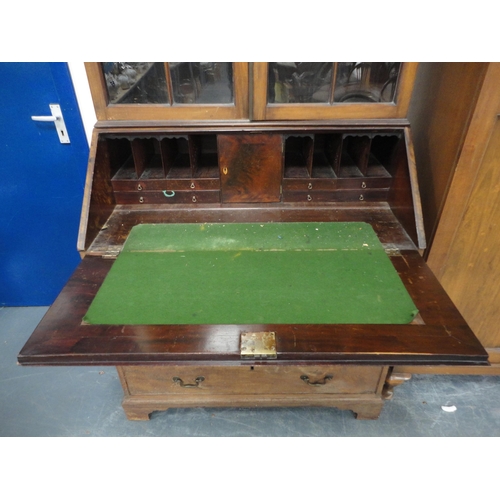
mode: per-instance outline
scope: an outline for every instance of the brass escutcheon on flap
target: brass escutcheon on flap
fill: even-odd
[[[240,337],[240,353],[242,359],[276,359],[277,357],[275,332],[253,332],[249,333],[242,333]]]

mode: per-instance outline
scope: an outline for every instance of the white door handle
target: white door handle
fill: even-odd
[[[31,116],[31,118],[33,121],[46,122],[54,122],[58,119],[56,117],[52,116]]]
[[[49,107],[51,111],[51,116],[31,116],[31,120],[39,122],[53,122],[57,131],[60,142],[66,144],[70,143],[69,135],[68,135],[64,120],[60,106],[57,104],[50,104]]]

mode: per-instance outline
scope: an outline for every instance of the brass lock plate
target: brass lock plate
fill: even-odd
[[[242,333],[240,339],[240,353],[242,359],[276,359],[277,357],[275,332],[253,332],[249,333]]]

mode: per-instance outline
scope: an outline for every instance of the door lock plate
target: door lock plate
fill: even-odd
[[[55,104],[50,104],[49,107],[51,111],[51,115],[45,116],[31,116],[31,120],[39,122],[53,122],[55,126],[60,142],[64,144],[69,144],[70,142],[69,136],[66,127],[60,106],[61,105]]]
[[[275,332],[253,332],[249,333],[242,333],[240,337],[240,353],[242,359],[277,359],[276,341]]]

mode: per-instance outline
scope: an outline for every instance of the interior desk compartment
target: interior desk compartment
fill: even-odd
[[[102,127],[94,130],[77,246],[84,259],[17,357],[21,365],[116,365],[124,390],[123,406],[129,418],[147,418],[152,411],[178,406],[271,406],[322,405],[354,410],[359,418],[376,418],[393,384],[392,367],[399,365],[487,365],[487,354],[420,255],[425,245],[419,191],[410,133],[408,127],[299,125],[279,126],[250,126]],[[293,222],[315,223],[354,222],[370,225],[419,314],[406,324],[280,324],[251,322],[243,324],[88,324],[83,320],[133,228],[141,224],[220,224],[249,223],[274,225]],[[243,358],[241,344],[242,334],[274,333],[276,357],[251,360]],[[305,263],[309,252],[302,251]],[[191,290],[193,301],[198,290]]]
[[[109,151],[109,165],[114,199],[117,204],[142,204],[157,203],[161,204],[182,203],[216,203],[220,201],[220,186],[216,136],[212,134],[196,135],[171,135],[153,134],[153,137],[131,137],[109,136],[101,139],[98,149]]]
[[[148,189],[164,187],[170,184],[165,179],[217,179],[219,175],[216,136],[211,134],[204,135],[166,136],[128,138],[106,137],[101,139],[109,150],[113,152],[114,157],[110,159],[112,163],[113,185],[116,190],[134,190],[139,183],[131,181],[139,181],[143,189]]]
[[[408,171],[409,166],[406,157],[399,152],[405,149],[398,146],[398,142],[405,140],[403,131],[392,130],[369,131],[356,130],[327,133],[323,132],[307,135],[285,135],[285,170],[283,184],[283,201],[297,202],[304,201],[310,202],[363,201],[387,201],[394,176],[400,171]]]

